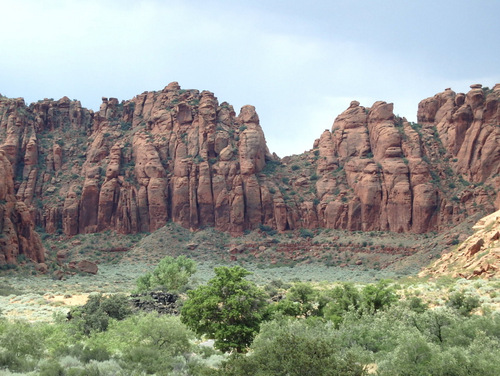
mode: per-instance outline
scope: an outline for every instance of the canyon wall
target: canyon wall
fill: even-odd
[[[0,256],[0,266],[5,265],[14,265],[20,257],[28,258],[38,263],[43,263],[45,259],[44,249],[39,236],[34,230],[34,224],[28,206],[22,201],[16,199],[14,192],[14,184],[12,167],[6,156],[4,151],[0,150]]]
[[[22,99],[0,98],[0,150],[13,175],[0,192],[9,192],[9,208],[16,204],[27,225],[15,233],[24,233],[35,224],[48,233],[62,233],[69,236],[111,230],[123,233],[153,232],[171,220],[193,230],[209,226],[235,234],[260,227],[281,231],[321,227],[368,231],[423,232],[444,230],[471,215],[491,212],[500,205],[497,193],[500,186],[500,84],[490,90],[474,84],[468,94],[457,94],[449,89],[419,103],[418,123],[412,123],[394,115],[392,103],[376,102],[369,109],[354,101],[315,142],[310,152],[281,159],[269,152],[254,106],[244,106],[238,115],[227,102],[219,103],[213,93],[206,91],[184,90],[174,81],[161,91],[144,93],[122,103],[114,98],[104,98],[98,113],[84,108],[79,101],[45,99],[27,106]],[[35,260],[41,260],[38,249],[21,246],[17,252]],[[7,255],[4,236],[0,241],[0,254]]]

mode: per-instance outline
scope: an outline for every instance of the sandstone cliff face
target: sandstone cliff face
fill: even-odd
[[[114,98],[103,98],[103,103],[98,113],[83,109],[79,102],[64,98],[58,101],[45,100],[26,107],[23,101],[3,98],[0,104],[0,136],[1,146],[16,171],[18,199],[33,207],[33,219],[50,233],[61,231],[68,235],[101,231],[110,229],[125,233],[155,231],[170,219],[192,229],[209,226],[237,234],[259,225],[265,217],[271,222],[274,218],[272,198],[256,176],[271,158],[254,106],[244,106],[238,117],[231,106],[226,103],[219,104],[214,95],[207,91],[181,90],[177,83],[172,83],[160,92],[147,92],[121,104]]]
[[[38,235],[34,230],[34,225],[28,207],[24,202],[16,200],[14,193],[14,187],[12,167],[6,156],[5,152],[0,149],[0,252],[0,266],[8,264],[16,264],[19,256],[24,256],[38,263],[44,263],[44,250]]]
[[[47,99],[26,106],[23,100],[0,97],[0,147],[13,168],[15,181],[13,186],[17,199],[28,207],[31,220],[50,233],[61,232],[67,235],[112,230],[124,233],[152,232],[171,220],[192,229],[210,226],[236,235],[262,225],[280,230],[322,227],[369,231],[422,232],[441,230],[475,213],[493,211],[500,201],[496,194],[499,188],[500,86],[487,90],[476,86],[467,94],[456,94],[450,90],[420,102],[417,125],[394,115],[392,104],[377,102],[369,109],[355,101],[335,120],[332,129],[324,132],[309,153],[280,160],[269,153],[254,106],[243,106],[238,117],[230,104],[222,103],[209,91],[183,90],[174,82],[157,92],[146,92],[120,104],[116,98],[104,98],[100,110],[96,113],[65,97],[57,101]]]
[[[399,232],[417,232],[438,231],[457,223],[474,214],[490,212],[499,207],[500,201],[496,195],[500,186],[500,85],[496,85],[493,90],[482,89],[480,85],[472,85],[469,94],[456,94],[449,90],[420,102],[417,125],[394,116],[392,104],[377,102],[367,109],[354,100],[348,109],[336,118],[331,132],[326,130],[315,144],[317,176],[318,226],[366,231],[377,230]]]
[[[483,183],[490,178],[500,173],[500,83],[491,90],[483,87],[479,84],[474,84],[468,94],[457,94],[449,89],[423,101],[419,104],[418,117],[418,122],[425,126],[435,126],[442,145],[452,157],[457,158],[456,163],[453,167],[456,172],[463,175],[466,179],[476,183]]]

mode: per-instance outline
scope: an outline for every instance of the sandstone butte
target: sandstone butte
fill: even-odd
[[[379,102],[364,108],[355,100],[314,143],[312,150],[301,155],[281,159],[269,152],[256,110],[253,106],[244,106],[238,115],[227,102],[219,103],[212,92],[182,89],[173,81],[161,91],[143,93],[130,100],[120,102],[114,98],[103,98],[100,111],[94,112],[65,97],[58,100],[44,99],[27,106],[22,98],[12,99],[0,96],[0,264],[14,263],[20,253],[37,262],[44,262],[44,252],[35,226],[48,233],[61,233],[68,236],[111,230],[121,233],[153,232],[171,220],[193,230],[209,226],[235,235],[263,226],[281,231],[319,227],[363,231],[424,232],[445,230],[473,215],[486,214],[500,208],[500,83],[491,89],[474,84],[466,95],[448,90],[420,102],[416,124],[394,115],[392,103]]]

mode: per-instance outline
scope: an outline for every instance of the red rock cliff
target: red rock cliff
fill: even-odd
[[[115,98],[104,98],[100,110],[95,113],[66,98],[57,101],[45,99],[27,107],[22,99],[0,98],[0,146],[14,169],[16,197],[31,209],[31,219],[50,233],[61,231],[68,235],[101,231],[110,229],[125,233],[154,231],[170,220],[192,229],[210,226],[235,234],[264,225],[283,231],[288,229],[322,227],[369,231],[423,232],[441,230],[473,214],[493,211],[499,185],[500,87],[489,90],[474,85],[468,94],[456,94],[450,90],[420,102],[417,125],[395,116],[391,104],[378,102],[367,108],[354,101],[346,111],[337,117],[331,130],[325,131],[309,153],[280,160],[269,153],[255,107],[244,106],[237,117],[230,104],[222,103],[209,91],[183,90],[174,82],[158,92],[146,92],[120,104]]]
[[[36,262],[40,263],[44,262],[44,250],[38,235],[34,230],[34,224],[32,220],[28,206],[24,202],[16,200],[14,193],[14,187],[12,167],[6,156],[5,152],[0,149],[0,256],[0,266],[8,264],[17,264],[17,260],[19,256],[23,256]]]

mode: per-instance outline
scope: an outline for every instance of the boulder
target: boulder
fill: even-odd
[[[80,260],[76,265],[76,269],[77,269],[81,272],[92,274],[97,274],[98,270],[98,268],[97,264],[87,260]]]
[[[36,264],[35,265],[35,270],[42,274],[43,274],[47,273],[48,269],[47,265],[44,263],[38,263]]]

